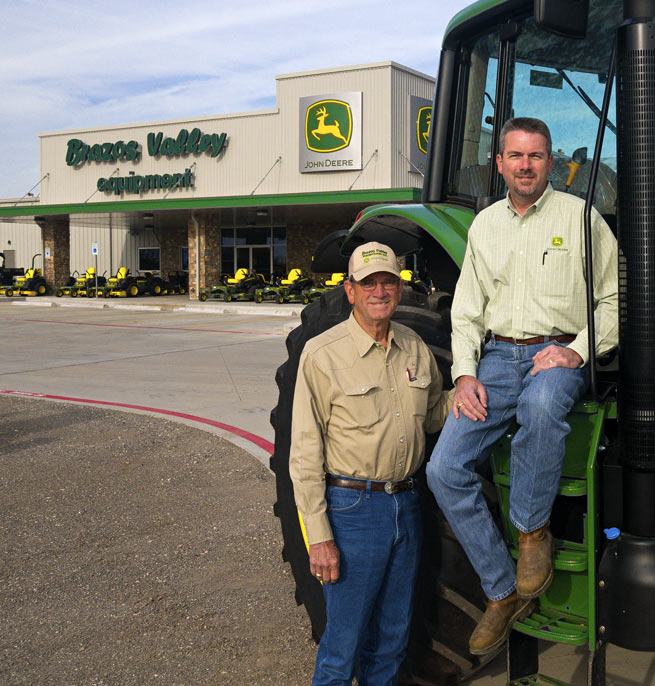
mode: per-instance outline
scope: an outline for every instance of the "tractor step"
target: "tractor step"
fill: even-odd
[[[507,682],[507,686],[574,686],[568,682],[564,682],[538,673]]]
[[[587,570],[588,566],[588,556],[587,551],[583,548],[574,548],[566,546],[563,542],[556,539],[556,546],[554,558],[554,568],[557,570],[572,572],[583,572]],[[518,547],[514,545],[509,546],[510,553],[514,559],[518,559]]]
[[[572,645],[585,645],[588,641],[588,628],[585,619],[568,615],[551,608],[540,607],[527,618],[513,625],[513,629],[527,635],[545,640]],[[556,681],[542,683],[562,683]],[[525,682],[531,684],[540,682]]]

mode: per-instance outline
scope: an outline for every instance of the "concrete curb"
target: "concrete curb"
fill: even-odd
[[[88,299],[67,299],[48,296],[42,296],[34,299],[8,300],[12,305],[21,306],[50,307],[93,309],[110,309],[152,311],[160,312],[167,311],[203,314],[252,315],[298,318],[304,306],[295,306],[281,307],[275,304],[269,304],[264,303],[255,305],[249,304],[243,305],[236,303],[192,303],[170,302],[158,304],[148,304],[141,302],[132,302],[128,304],[123,301]]]

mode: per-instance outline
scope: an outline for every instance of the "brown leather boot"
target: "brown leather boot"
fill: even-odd
[[[554,573],[553,566],[554,542],[547,523],[543,527],[527,534],[518,530],[518,553],[517,576],[516,582],[518,595],[522,598],[527,599],[535,598],[543,594],[548,589],[552,582]]]
[[[528,616],[533,609],[534,601],[521,599],[515,590],[511,595],[499,601],[488,600],[488,606],[482,618],[469,639],[469,651],[475,655],[484,655],[492,652],[498,648],[507,640],[512,626],[515,622]]]

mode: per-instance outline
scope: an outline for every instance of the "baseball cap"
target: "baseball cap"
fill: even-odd
[[[356,248],[350,257],[348,269],[349,275],[356,281],[360,281],[371,274],[382,271],[390,273],[400,278],[400,274],[397,259],[393,250],[388,246],[384,244],[376,242],[369,242]]]

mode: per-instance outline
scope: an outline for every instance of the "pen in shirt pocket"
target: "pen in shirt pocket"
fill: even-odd
[[[414,376],[413,377],[409,368],[407,368],[406,371],[408,376],[408,380],[411,382],[416,381],[417,377]]]
[[[545,250],[542,257],[542,266],[546,265],[545,264],[545,258],[548,253],[548,250]]]

